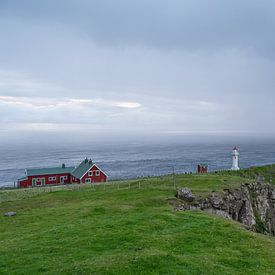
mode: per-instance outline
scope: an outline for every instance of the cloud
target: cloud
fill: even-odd
[[[261,1],[232,1],[228,2],[215,0],[182,1],[148,0],[132,1],[120,0],[116,1],[104,0],[100,1],[68,0],[38,2],[33,0],[19,1],[0,1],[0,61],[0,119],[2,129],[12,127],[19,129],[20,122],[25,128],[54,130],[63,129],[91,129],[95,132],[99,129],[115,130],[123,134],[133,130],[141,133],[212,132],[252,132],[256,129],[263,133],[275,131],[272,127],[274,113],[273,109],[275,80],[274,38],[275,18],[272,13],[275,5],[272,1],[267,1],[264,6]]]
[[[252,48],[262,55],[274,56],[273,51],[275,39],[273,33],[275,22],[273,11],[275,7],[274,1],[268,0],[264,3],[260,0],[225,1],[215,0],[188,0],[184,1],[178,0],[145,0],[133,1],[119,0],[115,1],[105,0],[100,1],[94,0],[90,1],[84,0],[61,0],[57,1],[49,0],[38,4],[35,0],[18,1],[1,1],[0,7],[2,17],[11,17],[30,22],[34,25],[41,22],[64,26],[72,31],[91,38],[94,42],[100,45],[124,46],[135,45],[143,45],[160,49],[184,49],[189,51],[206,50],[211,51],[226,47]]]
[[[125,127],[134,129],[138,128],[142,130],[161,127],[165,124],[167,128],[173,128],[177,125],[181,127],[185,124],[185,127],[191,124],[198,119],[202,122],[210,115],[216,113],[219,108],[216,104],[211,102],[183,100],[175,102],[173,99],[169,101],[164,98],[154,99],[149,97],[147,102],[144,106],[138,102],[134,102],[110,100],[99,98],[92,99],[84,98],[53,98],[0,96],[1,117],[0,121],[3,123],[34,123],[37,129],[40,125],[49,125],[58,124],[62,125],[75,124],[82,124],[84,128],[88,126],[97,127],[100,125],[109,129],[120,129]]]
[[[141,104],[136,102],[115,102],[115,104],[114,102],[115,106],[123,108],[129,108],[131,109],[141,107]]]
[[[98,98],[96,99],[79,99],[57,98],[34,98],[18,97],[4,96],[0,96],[0,104],[6,105],[21,106],[27,108],[36,109],[38,110],[43,109],[47,109],[49,110],[53,108],[60,108],[58,107],[66,108],[73,111],[74,108],[86,108],[94,107],[98,108],[113,107],[130,109],[137,108],[141,107],[141,104],[137,102],[123,102],[106,100]]]
[[[40,79],[34,78],[28,74],[16,71],[7,70],[3,70],[2,71],[0,67],[0,95],[25,96],[31,96],[39,94],[41,95],[46,94],[49,92],[53,93],[63,93],[65,90],[61,87],[48,81],[44,81]]]

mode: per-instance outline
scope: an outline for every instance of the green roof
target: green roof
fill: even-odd
[[[29,176],[39,175],[56,174],[70,173],[76,168],[74,167],[64,167],[66,168],[59,167],[56,167],[52,168],[42,168],[30,169],[26,169],[26,175]]]
[[[82,161],[81,164],[74,169],[71,174],[76,178],[80,179],[94,164],[91,160],[86,159]]]

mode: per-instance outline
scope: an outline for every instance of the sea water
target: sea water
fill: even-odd
[[[101,167],[109,177],[109,179],[122,179],[161,175],[175,173],[195,172],[197,164],[202,163],[206,163],[211,171],[231,168],[231,151],[234,144],[230,142],[213,142],[209,141],[203,142],[171,142],[145,143],[141,142],[131,143],[124,142],[111,144],[101,143],[59,144],[34,144],[0,145],[0,186],[13,186],[17,179],[24,176],[24,169],[29,168],[54,167],[61,166],[63,162],[68,166],[76,166],[86,157],[90,158]],[[259,165],[263,165],[275,163],[275,142],[269,141],[268,142],[243,140],[238,144],[240,156],[239,166],[242,168]]]

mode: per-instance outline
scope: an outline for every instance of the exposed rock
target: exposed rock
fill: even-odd
[[[4,213],[4,216],[15,216],[16,214],[16,212],[11,212],[13,211]]]
[[[194,201],[195,198],[192,193],[190,189],[186,188],[182,188],[177,191],[177,196],[178,198],[187,202],[191,202]]]
[[[207,198],[195,200],[190,190],[186,188],[182,188],[178,190],[177,195],[178,198],[183,200],[182,204],[176,206],[176,210],[183,210],[200,209],[227,218],[237,221],[245,225],[251,230],[263,233],[267,233],[275,236],[275,187],[269,184],[264,183],[262,178],[260,178],[254,183],[241,185],[240,187],[233,190],[225,189],[220,193],[212,192]]]

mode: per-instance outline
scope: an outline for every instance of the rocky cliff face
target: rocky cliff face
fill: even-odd
[[[239,188],[232,190],[226,189],[221,193],[212,192],[208,197],[203,199],[201,198],[196,199],[192,194],[191,191],[186,188],[178,189],[177,196],[182,202],[176,206],[176,210],[183,210],[200,209],[227,218],[237,221],[245,225],[249,229],[258,232],[268,234],[275,236],[275,187],[269,184],[264,183],[262,180],[258,180],[254,183],[241,185]]]

